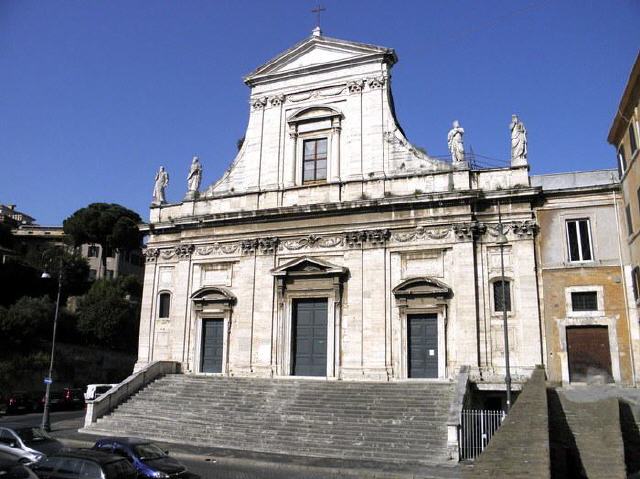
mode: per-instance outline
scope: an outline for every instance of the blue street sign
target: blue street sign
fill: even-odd
[[[45,377],[44,380],[44,384],[52,384],[53,382],[52,378],[48,377]]]

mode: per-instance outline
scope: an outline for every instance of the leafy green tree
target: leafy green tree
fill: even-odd
[[[63,299],[70,295],[80,295],[86,292],[88,287],[89,265],[86,259],[76,252],[72,252],[60,247],[50,247],[39,256],[32,265],[42,271],[46,271],[51,277],[49,282],[57,284],[57,278],[60,273],[61,266],[62,270]],[[57,291],[57,286],[51,288]]]
[[[104,345],[111,348],[133,351],[137,345],[139,314],[139,302],[132,300],[129,291],[131,285],[128,280],[114,280],[100,279],[93,284],[87,294],[80,298],[78,312],[78,329],[89,343]]]
[[[106,271],[106,250],[114,250],[123,251],[140,247],[141,241],[141,236],[138,225],[141,221],[140,215],[118,204],[100,203],[94,203],[78,210],[63,222],[63,231],[70,236],[77,247],[83,244],[99,244],[101,248],[101,259],[103,271]]]
[[[45,296],[38,298],[24,296],[9,308],[4,308],[0,309],[0,342],[3,348],[16,349],[14,348],[25,349],[34,344],[34,339],[47,338],[51,333],[51,329],[53,325],[54,311],[54,304],[49,298]]]

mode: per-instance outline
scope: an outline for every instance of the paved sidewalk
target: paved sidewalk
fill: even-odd
[[[164,443],[159,442],[162,448],[171,451],[171,455],[190,462],[215,462],[220,468],[245,466],[271,472],[276,468],[282,477],[299,476],[306,471],[310,477],[334,477],[355,478],[398,479],[445,479],[461,477],[461,466],[455,464],[450,466],[395,463],[387,463],[372,461],[361,461],[326,458],[317,458],[292,455],[270,454],[248,451],[192,446],[184,444]],[[53,424],[51,434],[69,447],[91,447],[98,436],[77,432],[82,425],[83,417],[58,421]]]

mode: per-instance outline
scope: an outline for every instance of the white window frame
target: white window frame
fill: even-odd
[[[601,317],[605,315],[604,306],[604,293],[603,286],[599,285],[591,285],[587,286],[581,286],[565,287],[565,299],[566,317]],[[581,311],[574,311],[572,301],[572,292],[595,292],[597,295],[597,310]]]
[[[592,233],[591,230],[591,219],[587,217],[580,218],[565,219],[565,233],[567,249],[567,258],[569,263],[590,263],[595,261]],[[571,257],[571,249],[568,225],[571,221],[576,223],[576,232],[580,259],[574,261]],[[585,260],[583,252],[580,229],[577,224],[581,221],[587,221],[589,245],[591,259]]]

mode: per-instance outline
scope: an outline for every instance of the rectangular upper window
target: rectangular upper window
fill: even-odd
[[[320,138],[318,139],[311,139],[303,141],[303,183],[313,182],[317,181],[326,180],[327,176],[327,138]]]
[[[628,235],[632,235],[633,233],[633,225],[630,207],[630,205],[626,205],[625,207],[626,221],[627,221]]]
[[[573,311],[598,311],[597,292],[595,291],[583,291],[581,292],[571,292],[571,303]]]
[[[626,165],[626,160],[624,152],[624,146],[620,145],[617,155],[618,161],[618,169],[620,178],[623,178],[622,177],[626,171],[627,166]]]
[[[593,260],[591,244],[590,223],[589,219],[578,219],[574,220],[569,220],[566,222],[569,260],[570,262],[589,261]]]
[[[630,122],[628,129],[630,146],[631,155],[633,155],[636,151],[638,147],[637,139],[636,137],[636,133],[633,122]]]
[[[493,283],[494,305],[494,311],[496,312],[511,311],[510,282],[505,280],[498,280]]]

